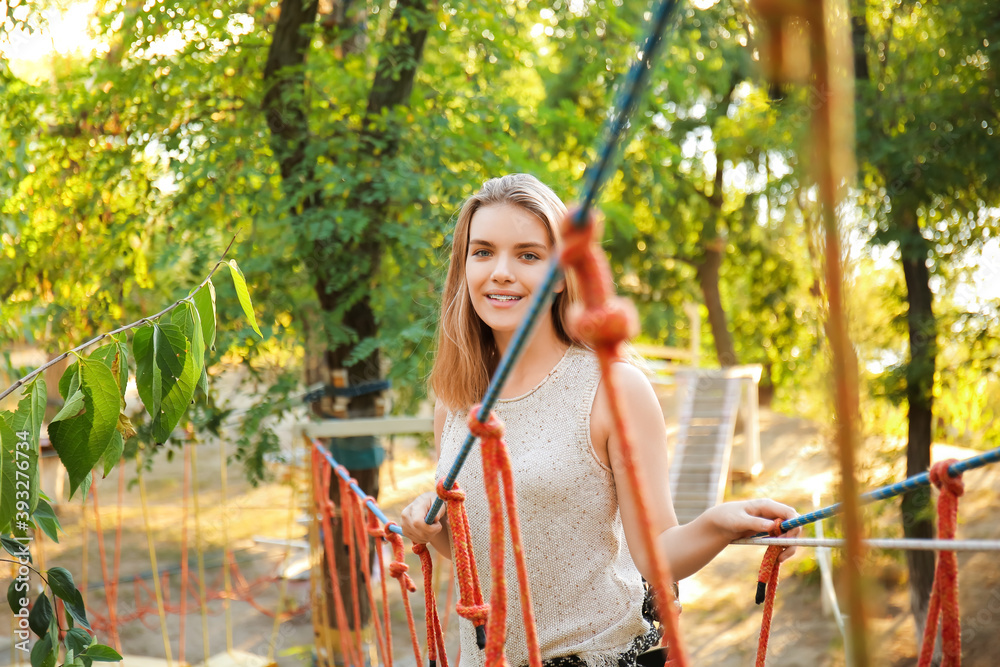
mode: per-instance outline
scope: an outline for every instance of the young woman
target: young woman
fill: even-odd
[[[552,665],[604,667],[633,664],[637,655],[655,645],[658,638],[644,606],[643,577],[649,575],[651,555],[642,546],[640,522],[625,475],[622,454],[595,355],[572,337],[564,325],[568,307],[580,298],[571,275],[557,287],[554,302],[539,323],[502,392],[494,411],[505,424],[505,438],[511,458],[542,659]],[[438,456],[437,479],[447,475],[466,436],[467,411],[481,399],[535,292],[542,287],[547,265],[559,246],[559,229],[567,208],[550,189],[530,175],[514,174],[490,180],[464,203],[458,218],[443,297],[437,356],[430,380],[436,396],[435,443]],[[651,385],[640,370],[623,360],[612,367],[634,447],[651,493],[649,515],[674,577],[679,581],[703,567],[732,540],[770,529],[774,518],[788,519],[797,515],[792,508],[767,499],[726,503],[708,510],[693,522],[679,526],[671,503],[664,418]],[[484,598],[489,599],[489,515],[478,448],[472,450],[460,474]],[[425,523],[424,518],[436,494],[432,491],[419,496],[402,514],[402,530],[413,542],[428,543],[450,558],[450,539],[446,522]],[[516,667],[528,662],[509,534],[507,538],[508,625],[506,651],[509,664]],[[461,620],[461,667],[482,666],[484,654],[477,648],[472,624]]]

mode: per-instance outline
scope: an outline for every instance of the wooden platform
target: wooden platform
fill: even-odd
[[[689,369],[677,373],[677,380],[684,385],[679,413],[679,425],[676,445],[670,467],[670,489],[678,521],[683,524],[694,519],[706,510],[722,501],[730,471],[730,462],[741,397],[744,387],[748,387],[748,402],[756,403],[757,397],[756,387],[760,376],[759,367],[736,367],[714,371]],[[749,474],[756,475],[759,471],[759,444],[754,453],[752,445],[748,449]],[[748,441],[757,442],[757,418],[750,418],[746,427],[751,432]]]

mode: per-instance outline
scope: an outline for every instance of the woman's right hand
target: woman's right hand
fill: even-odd
[[[442,519],[445,514],[443,508],[436,518],[434,523],[430,524],[426,523],[425,518],[433,502],[437,497],[437,493],[433,490],[420,495],[409,505],[403,511],[401,515],[401,526],[403,535],[415,543],[420,543],[424,544],[432,542],[442,531]]]

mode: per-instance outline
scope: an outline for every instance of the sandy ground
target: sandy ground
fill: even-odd
[[[195,665],[206,657],[203,636],[209,639],[209,656],[226,651],[230,631],[232,648],[264,658],[272,654],[280,666],[308,664],[314,638],[308,609],[282,623],[275,633],[273,618],[259,610],[277,610],[281,586],[272,578],[286,556],[286,547],[254,540],[255,536],[275,540],[307,538],[301,507],[304,489],[299,477],[290,478],[284,467],[275,467],[276,481],[254,488],[244,481],[239,466],[228,466],[227,502],[221,500],[219,444],[197,446],[197,486],[209,598],[223,590],[222,547],[227,541],[247,582],[265,578],[252,594],[256,606],[242,600],[231,601],[228,620],[221,600],[209,601],[203,623],[195,592],[190,594],[184,632],[184,658]],[[683,633],[695,665],[734,667],[753,664],[761,611],[752,602],[762,547],[733,547],[681,585]],[[834,498],[834,469],[820,429],[811,423],[764,411],[761,418],[764,471],[755,481],[730,488],[728,498],[770,496],[808,512],[817,491],[824,506]],[[116,502],[116,477],[99,482],[100,513],[110,571],[113,565],[114,531],[120,510],[122,523],[119,616],[144,611],[145,615],[124,625],[120,631],[125,655],[164,658],[164,643],[154,599],[132,581],[152,572],[146,529],[134,470],[128,470],[121,509]],[[768,665],[820,667],[844,665],[843,643],[833,619],[822,611],[818,571],[811,550],[804,550],[782,570]],[[905,568],[900,558],[880,554],[871,556],[870,619],[874,664],[901,667],[916,664],[914,631],[905,583]],[[994,553],[960,555],[964,664],[968,667],[1000,665],[1000,565]],[[170,570],[164,587],[175,609],[180,599],[179,575],[184,509],[182,505],[183,469],[181,456],[169,462],[161,456],[145,480],[150,530],[160,571]],[[79,585],[86,584],[87,605],[99,626],[106,609],[93,507],[74,500],[57,508],[66,531],[58,545],[46,540],[35,546],[35,558],[44,566],[61,565],[71,570]],[[431,462],[416,451],[413,441],[397,439],[393,464],[383,469],[381,504],[391,518],[416,494],[432,487]],[[967,494],[961,501],[959,537],[1000,539],[996,494],[1000,486],[1000,469],[966,473]],[[415,667],[397,585],[389,581],[396,665]],[[295,609],[309,602],[308,582],[291,580],[285,588],[282,609]],[[180,617],[174,612],[165,618],[174,663],[180,654]],[[27,656],[5,645],[0,637],[0,664],[27,664]],[[874,532],[892,529],[893,512],[869,513]],[[187,530],[192,574],[195,570],[193,509],[188,508]],[[420,591],[410,599],[422,634],[423,597]],[[970,453],[941,447],[936,455],[961,457]],[[901,471],[873,467],[866,469],[871,476]],[[442,577],[439,598],[443,613],[447,577]],[[455,654],[455,620],[452,612],[450,643]],[[305,553],[293,547],[288,554],[290,562]],[[0,628],[10,624],[10,611],[5,610]],[[411,572],[420,573],[417,561],[411,555]],[[100,640],[110,643],[107,630],[99,631]],[[125,662],[139,666],[140,659]]]

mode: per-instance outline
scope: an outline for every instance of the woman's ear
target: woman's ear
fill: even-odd
[[[560,279],[553,290],[553,294],[559,294],[565,291],[566,286],[566,282],[564,278]]]

